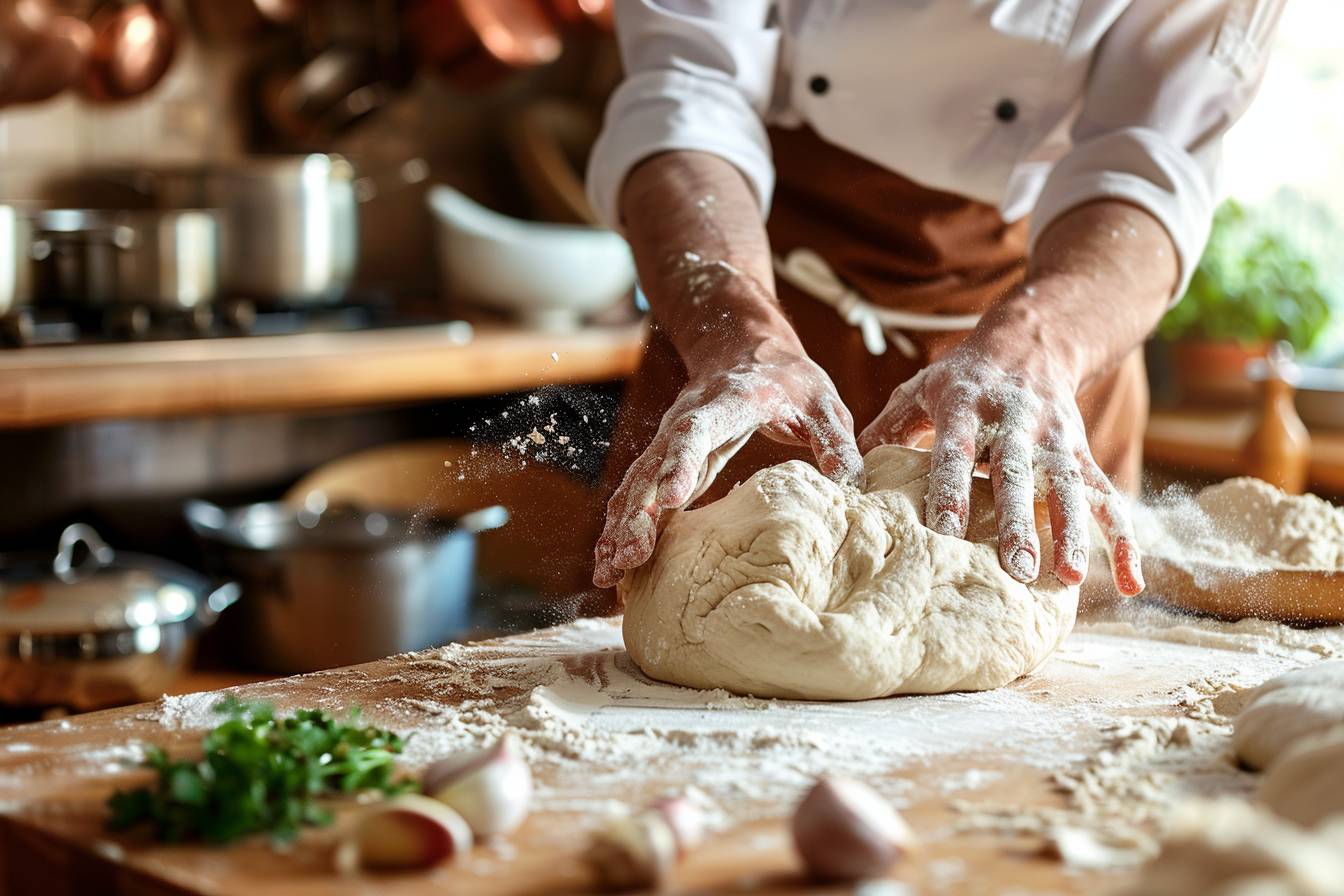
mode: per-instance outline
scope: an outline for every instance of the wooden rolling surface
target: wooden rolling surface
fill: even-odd
[[[90,762],[87,752],[140,741],[186,752],[199,745],[200,732],[166,729],[147,705],[0,730],[0,894],[240,894],[262,896],[317,893],[464,894],[593,893],[593,883],[579,858],[592,816],[556,809],[534,813],[501,853],[480,846],[462,862],[428,872],[372,878],[337,878],[330,869],[330,851],[346,812],[333,829],[307,831],[290,851],[278,852],[255,840],[226,848],[157,845],[142,836],[112,836],[103,830],[103,801],[112,790],[145,774]],[[890,770],[910,784],[904,813],[915,829],[927,833],[926,843],[897,873],[918,892],[980,894],[1023,893],[1106,894],[1130,880],[1129,872],[1071,871],[1041,853],[1042,841],[1021,835],[955,832],[956,816],[944,784],[966,769],[992,770],[988,785],[960,794],[979,807],[1012,806],[1021,812],[1065,805],[1039,757],[1001,751],[1001,737],[989,731],[978,745],[917,756]],[[1086,754],[1103,744],[1094,709],[1108,695],[1143,695],[1141,715],[1178,713],[1166,695],[1193,675],[1244,666],[1247,654],[1126,640],[1110,653],[1117,668],[1104,676],[1092,661],[1099,642],[1070,641],[1042,672],[1010,686],[1017,696],[1051,710],[1091,704],[1091,721],[1060,729],[1050,756]],[[728,892],[765,894],[853,892],[845,887],[816,887],[801,879],[785,831],[790,805],[780,804],[756,821],[714,836],[679,869],[672,893]],[[461,704],[467,694],[424,683],[411,672],[412,654],[347,669],[245,685],[230,691],[241,698],[268,700],[282,707],[363,705],[376,721],[375,707],[390,700],[398,705]],[[651,793],[695,779],[689,756],[685,769],[650,763],[646,775],[594,786],[593,799],[640,803]],[[853,704],[848,712],[901,713],[910,703]],[[525,656],[521,637],[496,643],[505,658]],[[574,661],[610,654],[611,648],[575,656]],[[886,717],[919,721],[921,709],[911,715]]]

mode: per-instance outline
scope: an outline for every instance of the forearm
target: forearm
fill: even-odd
[[[743,177],[729,162],[704,152],[674,151],[652,156],[631,171],[621,191],[621,210],[627,238],[632,248],[642,288],[659,320],[690,370],[736,347],[770,341],[800,352],[797,339],[776,302],[770,251],[757,200]]]
[[[1166,309],[1179,275],[1176,252],[1167,231],[1150,213],[1121,201],[1098,201],[1077,207],[1056,220],[1040,237],[1030,262],[1025,286],[998,303],[985,314],[973,337],[1003,366],[1012,366],[1016,359],[1045,360],[1059,375],[1073,377],[1075,389],[1100,372],[1108,370],[1147,337]]]

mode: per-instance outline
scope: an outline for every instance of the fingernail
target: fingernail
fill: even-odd
[[[1032,552],[1026,548],[1020,548],[1010,556],[1010,572],[1016,577],[1025,581],[1030,581],[1036,579],[1036,559]]]
[[[1080,571],[1085,571],[1088,565],[1088,552],[1081,548],[1077,548],[1070,553],[1070,564],[1073,569]]]
[[[959,520],[956,514],[951,511],[945,510],[938,513],[935,518],[934,529],[937,533],[949,536],[956,536],[959,531]]]

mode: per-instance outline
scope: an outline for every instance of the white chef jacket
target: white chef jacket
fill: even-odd
[[[1100,198],[1124,199],[1147,210],[1167,228],[1179,255],[1182,295],[1205,244],[1216,199],[1221,135],[1246,108],[1257,89],[1284,0],[622,0],[617,0],[615,23],[627,77],[612,97],[589,167],[589,197],[607,224],[619,228],[618,193],[626,175],[640,160],[664,150],[698,150],[722,157],[740,169],[767,214],[775,175],[765,125],[810,126],[828,141],[924,185],[994,204],[1009,222],[1031,213],[1031,243],[1057,216],[1083,203]]]

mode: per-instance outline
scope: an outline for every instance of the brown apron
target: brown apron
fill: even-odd
[[[831,144],[808,129],[771,132],[778,182],[767,231],[777,257],[803,246],[816,252],[846,284],[875,305],[922,313],[977,314],[1022,281],[1025,269],[1027,221],[1005,224],[993,206],[921,186]],[[866,349],[859,329],[845,322],[833,307],[781,281],[777,297],[811,358],[829,373],[859,432],[884,408],[892,390],[960,341],[966,332],[908,333],[920,356],[910,360],[893,347],[876,357]],[[1094,379],[1078,395],[1093,454],[1100,466],[1123,488],[1137,489],[1148,395],[1140,349],[1135,351],[1110,372]],[[627,468],[651,442],[661,419],[686,382],[686,372],[671,342],[654,320],[649,333],[641,366],[627,387],[607,464],[604,495],[611,495]],[[780,444],[757,434],[730,461],[699,504],[717,498],[757,470],[793,458],[812,459],[806,448]]]

